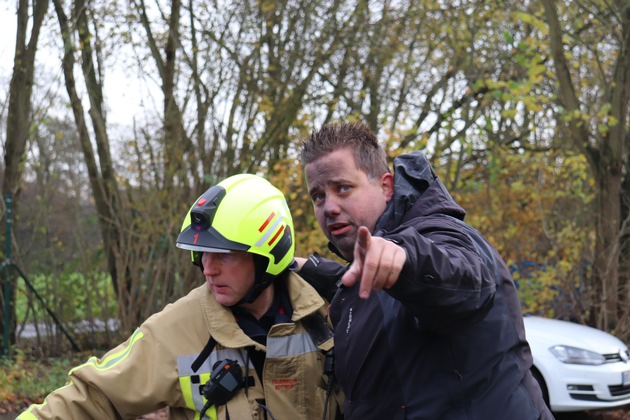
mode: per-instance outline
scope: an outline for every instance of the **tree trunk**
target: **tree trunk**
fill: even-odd
[[[101,202],[102,206],[98,211],[101,221],[102,233],[108,256],[108,267],[120,302],[128,303],[132,281],[128,265],[121,262],[123,250],[122,239],[125,226],[125,214],[111,156],[109,139],[103,101],[103,80],[97,76],[98,65],[93,58],[94,52],[92,45],[93,34],[90,29],[88,15],[89,9],[86,0],[75,0],[74,11],[76,22],[76,31],[81,47],[81,66],[86,85],[90,106],[89,113],[92,124],[98,159],[97,175],[100,180],[100,190],[94,193],[102,195]],[[137,324],[138,318],[132,315],[129,324]],[[126,307],[123,303],[120,308],[123,315],[127,313]],[[128,317],[120,316],[124,320]]]
[[[10,84],[7,123],[7,136],[5,146],[5,170],[2,187],[3,196],[2,201],[9,193],[12,197],[14,215],[17,207],[20,185],[23,169],[26,145],[29,136],[31,124],[31,100],[36,51],[41,28],[48,9],[49,0],[35,0],[33,7],[33,17],[30,36],[27,44],[27,32],[29,28],[29,0],[18,0],[16,43],[13,72]],[[3,333],[8,329],[8,337],[11,344],[15,343],[15,298],[12,290],[15,290],[15,283],[14,279],[9,279],[9,308],[3,308],[11,312],[11,325],[5,325],[4,316],[0,321]]]
[[[614,73],[609,84],[612,88],[603,94],[608,96],[604,102],[610,102],[611,107],[608,115],[617,121],[605,133],[598,137],[596,133],[591,134],[580,119],[581,104],[574,86],[564,52],[563,35],[555,3],[551,0],[542,0],[549,27],[549,39],[559,85],[559,100],[569,116],[569,128],[573,142],[588,160],[595,178],[596,196],[595,210],[596,222],[595,252],[591,286],[593,301],[590,316],[591,322],[599,328],[607,330],[617,329],[621,314],[626,311],[627,301],[624,295],[624,288],[619,282],[620,240],[624,233],[621,229],[621,200],[623,177],[622,170],[627,138],[628,102],[630,91],[630,21],[626,13],[622,13],[622,40]]]
[[[113,287],[117,295],[126,294],[125,277],[119,274],[125,272],[124,265],[120,268],[117,262],[120,251],[120,232],[122,228],[118,222],[121,214],[117,186],[112,167],[107,136],[105,130],[105,120],[102,113],[102,94],[100,94],[100,86],[89,72],[94,70],[87,70],[86,78],[92,107],[90,113],[93,121],[100,161],[100,167],[93,149],[84,109],[76,88],[76,81],[74,76],[75,50],[67,17],[63,9],[61,0],[53,0],[61,31],[65,51],[62,61],[62,67],[64,75],[66,88],[77,128],[79,141],[82,149],[95,202],[100,228],[108,263],[108,270],[111,276]],[[84,17],[78,19],[77,31],[86,30],[87,23]],[[77,3],[79,14],[86,13],[83,6],[79,0]],[[84,56],[83,61],[90,61],[88,57]],[[91,51],[89,44],[83,47]],[[83,54],[87,54],[84,49]]]

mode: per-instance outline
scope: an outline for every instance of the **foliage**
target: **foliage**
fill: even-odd
[[[15,296],[18,327],[16,344],[22,348],[32,348],[38,356],[65,353],[71,344],[48,311],[50,310],[66,332],[81,349],[96,346],[110,346],[114,340],[118,340],[117,303],[108,273],[94,272],[90,276],[74,272],[64,275],[39,275],[27,280],[44,301],[43,304],[26,284],[24,279],[18,279]]]
[[[109,275],[103,272],[98,272],[86,274],[74,272],[62,276],[50,275],[38,275],[29,280],[40,295],[47,298],[46,302],[56,315],[66,322],[77,322],[87,319],[106,319],[116,316],[116,302]],[[20,288],[16,301],[16,312],[20,320],[27,321],[31,316],[35,319],[41,319],[45,317],[45,310],[29,291]]]
[[[585,311],[591,298],[583,284],[589,273],[588,268],[593,260],[593,238],[588,235],[591,231],[582,227],[592,224],[593,188],[583,156],[566,154],[562,157],[552,152],[543,154],[525,152],[516,155],[495,148],[493,158],[485,168],[477,166],[465,169],[461,187],[454,192],[452,196],[468,211],[467,220],[488,238],[513,270],[515,279],[519,284],[519,289],[524,311],[567,319],[578,319],[584,322],[587,315]]]
[[[331,257],[313,214],[298,160],[299,141],[324,122],[342,120],[367,122],[379,135],[391,159],[402,150],[425,149],[448,188],[469,212],[468,220],[489,237],[510,264],[536,263],[547,270],[518,274],[526,310],[551,314],[561,296],[577,296],[587,313],[598,303],[582,289],[582,278],[602,278],[601,262],[613,251],[628,247],[602,244],[593,221],[614,227],[614,238],[626,238],[604,215],[604,210],[626,206],[593,198],[605,184],[613,200],[624,196],[616,192],[628,172],[621,143],[607,140],[627,138],[627,97],[620,82],[627,66],[622,35],[628,32],[628,17],[612,9],[622,3],[520,2],[339,1],[305,0],[278,2],[240,0],[210,7],[207,2],[94,2],[54,0],[55,10],[44,19],[38,57],[64,57],[64,62],[37,59],[26,159],[9,158],[12,167],[22,171],[12,259],[34,278],[63,319],[99,316],[112,308],[110,299],[98,310],[98,298],[116,292],[120,321],[129,328],[188,291],[199,281],[199,273],[173,244],[189,205],[204,189],[231,174],[251,171],[268,177],[285,192],[295,219],[297,255],[316,251]],[[41,318],[32,296],[20,289],[27,307],[17,305],[21,319]],[[564,54],[579,106],[566,103],[571,92],[558,66]],[[109,269],[113,285],[105,286],[91,274]],[[623,294],[628,270],[611,271]],[[544,7],[554,3],[560,17],[555,21]],[[14,97],[30,98],[30,90],[21,89]],[[64,8],[73,25],[63,26]],[[111,195],[104,199],[101,193],[112,186]],[[562,38],[551,36],[561,27]],[[551,49],[550,40],[563,43]]]
[[[76,353],[60,358],[33,359],[23,352],[17,350],[12,359],[0,359],[0,413],[23,410],[32,403],[41,403],[46,395],[55,389],[65,384],[69,370],[89,357],[89,353]]]

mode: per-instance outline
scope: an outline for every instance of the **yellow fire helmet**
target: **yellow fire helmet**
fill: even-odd
[[[201,266],[201,252],[220,252],[245,251],[264,258],[255,258],[257,277],[258,288],[268,286],[272,280],[293,263],[295,247],[292,218],[284,194],[264,178],[250,174],[241,174],[227,178],[209,189],[197,199],[187,214],[176,242],[177,247],[191,251],[194,264]]]

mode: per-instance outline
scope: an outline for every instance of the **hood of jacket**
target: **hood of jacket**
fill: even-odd
[[[465,216],[465,210],[454,201],[441,181],[437,176],[425,155],[418,150],[398,157],[394,161],[394,193],[385,210],[376,223],[374,235],[378,236],[398,226],[409,217],[428,216],[434,214],[445,214],[463,220]]]

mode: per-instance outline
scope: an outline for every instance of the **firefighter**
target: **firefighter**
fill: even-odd
[[[340,395],[335,389],[329,367],[333,339],[325,319],[325,302],[316,291],[294,272],[294,237],[292,217],[283,194],[265,179],[254,175],[243,174],[230,177],[210,188],[195,201],[185,219],[175,245],[191,253],[192,262],[203,271],[205,283],[149,318],[124,342],[99,359],[94,358],[71,370],[67,384],[49,395],[43,404],[33,405],[19,416],[20,420],[56,418],[134,418],[166,406],[172,419],[265,419],[331,419],[340,416]]]

